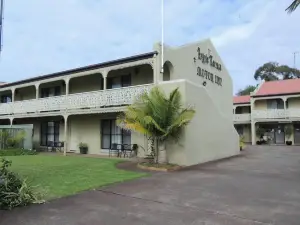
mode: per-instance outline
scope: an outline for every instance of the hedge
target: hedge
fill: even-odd
[[[28,155],[35,155],[37,154],[36,151],[23,149],[3,149],[5,150],[0,150],[0,157],[3,156],[13,156]]]

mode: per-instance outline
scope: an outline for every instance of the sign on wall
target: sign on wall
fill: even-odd
[[[213,57],[210,53],[210,50],[208,50],[208,54],[201,52],[201,50],[199,46],[197,49],[197,57],[194,57],[194,62],[200,61],[201,63],[205,65],[206,64],[215,69],[219,71],[222,71],[222,66],[219,62],[215,61]],[[199,66],[197,66],[197,75],[204,78],[212,83],[219,85],[217,86],[222,86],[222,78]]]

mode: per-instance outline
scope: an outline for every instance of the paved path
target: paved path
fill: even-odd
[[[44,205],[35,205],[30,207],[18,209],[11,212],[0,213],[0,225],[111,225],[169,225],[189,225],[247,225],[254,224],[262,225],[267,224],[300,225],[300,147],[276,147],[260,146],[258,147],[249,147],[245,156],[203,166],[196,166],[180,172],[152,174],[153,176],[113,186],[100,190],[87,192],[74,196],[57,200]]]

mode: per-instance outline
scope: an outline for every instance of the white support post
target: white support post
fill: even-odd
[[[284,117],[287,118],[287,113],[288,115],[286,105],[287,98],[282,98],[282,99],[284,103]]]
[[[67,133],[68,129],[68,115],[64,115],[64,140],[65,138],[64,147],[64,156],[68,155],[67,154],[68,140],[68,131]]]
[[[66,92],[65,93],[67,97],[69,94],[69,84],[70,78],[66,78],[65,80],[65,84]]]
[[[35,84],[36,90],[36,99],[39,99],[39,88],[40,84]]]
[[[251,139],[252,145],[255,145],[256,143],[256,133],[255,124],[252,120],[251,122]]]
[[[101,73],[103,77],[103,90],[106,90],[107,88],[107,79],[108,71],[102,71]]]
[[[11,89],[12,93],[12,97],[11,101],[14,102],[15,100],[15,88],[13,88]]]

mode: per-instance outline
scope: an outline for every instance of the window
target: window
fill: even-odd
[[[241,136],[243,135],[243,127],[241,126],[235,126],[236,129],[238,134]]]
[[[43,122],[41,125],[41,146],[48,146],[52,141],[52,143],[57,142],[59,142],[59,138],[60,122],[58,121],[54,121],[56,122],[50,121],[52,122]]]
[[[238,114],[242,114],[242,107],[236,107],[235,113]]]
[[[57,87],[46,88],[42,88],[41,91],[41,98],[51,97],[53,96],[57,96],[61,95],[61,87],[59,86],[55,86]]]
[[[10,96],[3,96],[5,95],[1,96],[1,103],[7,103],[12,102],[12,100]]]
[[[125,87],[131,86],[131,76],[130,74],[128,75],[121,76],[115,77],[111,77],[107,78],[107,88],[109,89]]]
[[[102,133],[101,142],[101,148],[104,149],[110,149],[112,144],[116,143],[117,144],[131,144],[131,132],[126,130],[121,129],[121,128],[116,125],[116,120],[102,120],[102,130],[101,135]]]
[[[269,99],[271,100],[267,100],[267,108],[270,109],[284,109],[284,104],[283,100],[279,99]]]

